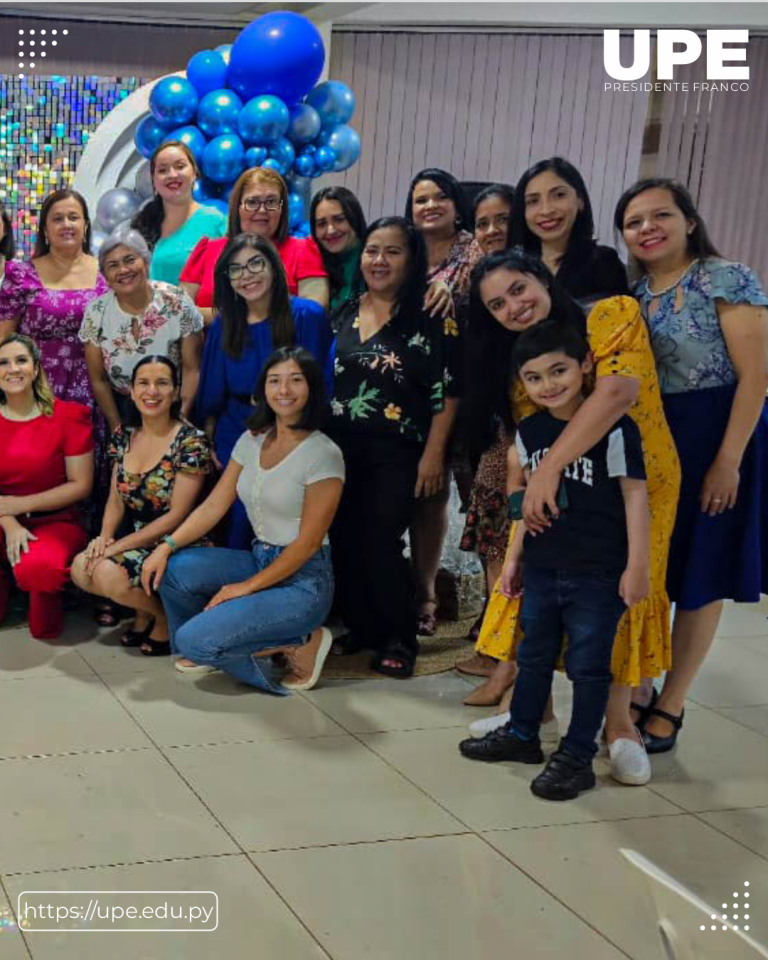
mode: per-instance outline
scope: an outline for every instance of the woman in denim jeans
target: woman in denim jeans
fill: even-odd
[[[255,390],[255,412],[236,445],[227,468],[211,494],[144,564],[142,580],[145,591],[159,590],[168,618],[177,671],[198,676],[219,669],[252,686],[282,695],[289,689],[310,689],[316,683],[331,644],[330,632],[321,627],[331,607],[333,583],[327,532],[339,504],[344,478],[344,463],[340,449],[318,430],[324,410],[322,370],[306,350],[291,347],[278,349],[266,363]],[[241,497],[256,536],[249,551],[217,548],[178,550],[198,540],[224,517],[237,496]],[[261,658],[284,653],[290,669],[281,685],[273,681]]]

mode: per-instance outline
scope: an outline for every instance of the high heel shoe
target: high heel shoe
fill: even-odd
[[[672,734],[662,738],[643,729],[643,739],[648,755],[669,752],[676,744],[679,732],[683,725],[685,710],[681,712],[680,716],[675,716],[663,710],[654,707],[647,712],[646,723],[652,716],[657,716],[669,722],[674,728]]]
[[[655,706],[659,696],[657,689],[653,686],[649,702],[645,706],[634,701],[630,701],[630,708],[638,712],[639,716],[635,723],[635,727],[642,732],[643,728]]]

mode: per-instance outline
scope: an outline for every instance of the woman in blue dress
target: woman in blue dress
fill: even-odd
[[[721,258],[707,235],[706,227],[688,192],[674,180],[642,180],[624,193],[616,208],[615,223],[644,275],[634,290],[650,331],[665,411],[679,453],[682,469],[682,489],[668,563],[668,594],[676,606],[672,645],[673,669],[668,673],[657,703],[647,710],[643,736],[649,753],[665,752],[673,747],[682,723],[685,696],[714,639],[725,599],[755,603],[768,588],[768,423],[766,400],[768,345],[768,299],[756,275],[746,265]]]
[[[330,396],[333,378],[330,350],[332,337],[329,321],[323,308],[315,301],[289,296],[285,272],[276,250],[268,240],[253,234],[242,234],[229,241],[217,263],[215,273],[214,304],[218,315],[207,331],[197,398],[197,418],[213,441],[217,465],[224,470],[252,412],[252,394],[265,362],[277,348],[300,345],[310,352],[322,367],[327,390]],[[233,549],[248,549],[253,536],[244,508],[238,499],[230,515],[227,546]]]

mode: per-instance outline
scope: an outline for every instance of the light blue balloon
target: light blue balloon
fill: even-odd
[[[266,95],[250,99],[241,110],[238,120],[238,130],[243,142],[252,145],[270,145],[286,134],[290,121],[290,114],[284,102],[275,96]]]
[[[251,147],[246,151],[245,158],[246,168],[261,167],[268,156],[268,151],[266,147],[260,146],[255,147]]]
[[[315,168],[315,160],[313,156],[307,153],[303,153],[296,157],[294,164],[295,171],[301,176],[310,177]]]
[[[305,218],[305,202],[303,197],[296,193],[289,193],[288,198],[288,206],[289,226],[292,230],[299,225]]]
[[[346,124],[352,117],[355,107],[355,98],[351,89],[341,81],[330,80],[322,83],[309,92],[306,98],[306,103],[315,109],[319,115],[323,125]]]
[[[322,125],[321,118],[315,108],[306,103],[297,103],[290,108],[290,123],[286,135],[294,144],[299,145],[307,144],[318,136]]]
[[[223,88],[226,82],[227,63],[219,50],[202,50],[195,54],[189,61],[187,65],[187,78],[195,88],[201,98],[209,92]]]
[[[227,183],[236,179],[243,171],[245,163],[245,149],[239,137],[233,134],[223,134],[212,139],[207,145],[203,153],[202,167],[204,175],[216,183]]]
[[[173,130],[164,137],[164,141],[169,141],[173,140],[183,142],[191,151],[198,166],[201,161],[203,152],[207,142],[206,138],[196,126],[188,125]]]
[[[195,119],[199,100],[197,92],[192,84],[187,79],[175,76],[164,78],[157,82],[153,88],[149,100],[150,111],[157,120],[169,127],[178,126],[189,123]]]
[[[281,137],[278,141],[269,148],[269,157],[277,161],[280,165],[280,172],[284,177],[291,168],[295,159],[295,150],[291,142],[285,137]]]
[[[137,124],[134,135],[134,142],[139,153],[146,158],[150,157],[168,133],[168,127],[160,123],[153,115],[148,113]]]
[[[210,138],[228,133],[237,133],[238,126],[237,121],[243,104],[235,92],[225,89],[219,89],[208,93],[200,101],[197,112],[198,124],[205,135]]]
[[[278,161],[273,158],[268,158],[261,165],[263,169],[270,169],[276,171],[282,175],[281,165]]]
[[[320,146],[315,155],[315,160],[318,171],[325,172],[332,170],[337,158],[334,150],[328,146]]]
[[[231,53],[233,44],[222,44],[215,48],[216,52],[220,53],[227,67],[229,66]]]
[[[335,161],[331,169],[335,172],[340,172],[346,170],[358,160],[361,150],[361,141],[358,133],[352,128],[344,124],[340,124],[330,129],[324,141],[325,145],[323,149],[331,149],[335,155]]]

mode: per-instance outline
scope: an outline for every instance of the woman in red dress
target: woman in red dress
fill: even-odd
[[[0,622],[7,612],[13,577],[18,587],[30,594],[29,625],[33,637],[52,640],[60,635],[63,625],[62,589],[68,580],[70,563],[75,554],[85,546],[87,538],[77,505],[90,495],[93,482],[93,441],[90,410],[82,404],[55,399],[40,361],[40,353],[34,341],[24,335],[12,334],[0,342],[0,546],[5,556],[0,561]]]

